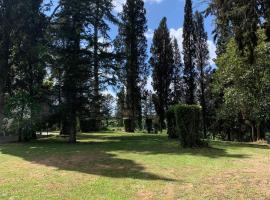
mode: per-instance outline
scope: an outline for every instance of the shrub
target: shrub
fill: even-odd
[[[167,133],[169,138],[174,139],[179,138],[179,134],[177,134],[176,125],[175,110],[175,106],[171,106],[168,110],[166,114],[167,122]]]
[[[89,119],[84,119],[80,120],[80,122],[78,123],[77,121],[77,127],[78,125],[79,123],[79,128],[78,126],[77,129],[80,129],[81,132],[92,132],[99,131],[99,127],[96,127],[97,121],[96,123],[96,119],[92,119],[93,118]]]
[[[177,132],[179,135],[181,143],[183,147],[188,147],[192,148],[193,147],[197,147],[202,145],[201,138],[200,124],[201,120],[201,107],[196,105],[177,105],[174,107],[176,122],[176,128]]]
[[[134,123],[132,119],[128,118],[124,118],[124,122],[125,132],[132,133],[130,132],[134,132]]]

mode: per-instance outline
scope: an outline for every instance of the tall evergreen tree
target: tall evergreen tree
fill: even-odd
[[[18,12],[16,12],[18,8],[20,5],[20,1],[1,0],[0,3],[0,132],[2,132],[2,128],[4,116],[5,97],[6,87],[7,81],[9,77],[9,73],[11,65],[11,57],[12,53],[11,51],[13,44],[13,38],[15,35],[17,31],[19,26],[18,25],[20,22],[21,17],[20,19]]]
[[[172,42],[173,50],[173,58],[174,62],[173,67],[173,72],[172,83],[171,90],[172,88],[171,96],[170,101],[171,99],[171,104],[176,104],[182,102],[183,102],[183,95],[184,91],[183,84],[183,75],[182,77],[183,66],[180,49],[176,38],[174,38]]]
[[[43,83],[45,72],[47,49],[45,43],[45,34],[47,23],[46,18],[42,11],[43,0],[27,0],[21,5],[20,9],[21,13],[25,13],[21,17],[22,22],[18,31],[16,38],[13,39],[14,44],[13,51],[13,61],[12,74],[14,74],[12,85],[13,89],[12,92],[12,96],[15,97],[19,92],[19,95],[24,94],[28,99],[25,106],[29,108],[29,120],[28,124],[30,133],[24,137],[29,137],[36,138],[36,129],[37,121],[39,117],[39,110],[41,105],[42,99],[42,91]],[[21,141],[24,138],[20,137]]]
[[[195,48],[194,43],[195,45],[194,36],[194,24],[193,17],[192,4],[192,0],[186,0],[185,9],[184,23],[183,30],[183,44],[184,64],[184,74],[186,99],[186,103],[189,104],[194,104],[195,102],[195,95],[196,85],[195,80],[196,76],[194,59],[195,57]]]
[[[115,18],[112,14],[113,7],[112,0],[94,0],[92,7],[94,11],[93,22],[93,38],[90,39],[93,40],[93,44],[91,44],[93,47],[93,63],[94,87],[93,110],[93,116],[95,123],[94,130],[99,130],[101,121],[101,112],[100,114],[101,106],[101,92],[104,82],[107,82],[100,76],[104,73],[110,69],[103,69],[109,67],[107,61],[111,60],[112,55],[106,51],[110,45],[109,41],[108,43],[109,37],[108,32],[110,28],[107,21],[116,22]]]
[[[125,60],[125,74],[126,96],[126,112],[128,120],[128,125],[126,128],[126,132],[134,132],[136,123],[141,124],[142,115],[141,108],[141,90],[144,84],[146,84],[146,78],[148,70],[145,61],[147,56],[146,52],[147,46],[147,41],[145,35],[147,30],[146,11],[144,7],[144,0],[127,0],[120,15],[121,17],[121,23],[119,29],[119,39],[122,41]]]
[[[168,110],[170,93],[171,93],[170,87],[172,82],[174,69],[173,49],[169,31],[167,25],[167,19],[163,18],[160,23],[159,27],[155,31],[153,39],[153,43],[151,49],[151,53],[152,55],[150,59],[150,64],[153,70],[153,88],[156,94],[156,111],[159,117],[161,127],[165,129],[165,112]]]
[[[205,91],[206,87],[205,85],[206,79],[205,74],[206,68],[208,64],[209,56],[208,44],[207,43],[208,37],[204,27],[204,19],[202,15],[197,11],[194,16],[194,31],[195,39],[196,57],[195,62],[199,73],[198,80],[199,78],[200,90],[200,101],[202,108],[203,129],[204,133],[204,137],[206,138],[207,131],[206,122],[206,112],[207,107],[206,104]]]
[[[73,143],[76,142],[77,124],[78,114],[82,105],[82,99],[83,95],[89,75],[89,55],[86,50],[81,44],[82,40],[87,38],[87,31],[84,27],[88,27],[92,20],[91,5],[89,1],[62,0],[59,3],[61,9],[59,13],[56,14],[55,24],[56,28],[56,34],[53,44],[56,50],[58,57],[63,65],[63,111],[65,114],[65,119],[66,123],[63,124],[63,129],[66,129],[69,136],[69,142]]]
[[[269,41],[270,35],[269,21],[270,19],[269,8],[270,4],[268,0],[259,1],[243,0],[229,0],[225,1],[217,0],[212,0],[207,11],[207,12],[212,14],[216,16],[217,28],[219,30],[228,30],[228,27],[234,37],[241,54],[244,55],[244,51],[248,50],[249,54],[249,58],[248,62],[251,63],[255,62],[254,51],[256,47],[258,42],[258,38],[257,31],[260,28],[264,28]]]

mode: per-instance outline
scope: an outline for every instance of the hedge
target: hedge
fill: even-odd
[[[176,105],[171,107],[168,111],[167,114],[167,118],[168,134],[170,138],[179,138],[183,147],[191,147],[189,148],[201,146],[203,144],[201,140],[202,136],[201,125],[201,107],[197,105],[191,105],[179,104],[181,105]]]

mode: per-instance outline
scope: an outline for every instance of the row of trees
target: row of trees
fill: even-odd
[[[126,108],[129,118],[133,121],[141,116],[140,99],[141,92],[147,72],[147,67],[145,63],[147,46],[144,34],[147,30],[144,4],[142,0],[135,1],[128,0],[124,6],[123,11],[118,17],[113,15],[113,5],[112,0],[60,0],[57,5],[46,4],[41,0],[14,1],[0,0],[0,7],[0,67],[0,98],[0,126],[6,125],[14,127],[21,140],[27,140],[34,137],[37,129],[42,129],[41,125],[58,122],[62,134],[68,134],[70,143],[76,142],[76,134],[78,130],[78,121],[87,120],[91,125],[93,130],[99,130],[101,126],[102,111],[107,109],[102,108],[104,100],[103,92],[110,85],[124,86],[127,92],[125,96]],[[118,24],[119,28],[119,36],[114,42],[109,38],[110,23]],[[134,130],[133,122],[130,131]]]
[[[123,7],[123,11],[117,17],[113,15],[113,7],[112,0],[61,0],[57,5],[45,4],[42,0],[38,1],[30,0],[26,2],[14,1],[13,3],[3,0],[1,4],[1,64],[1,116],[0,121],[12,126],[20,136],[20,140],[27,140],[34,137],[36,130],[57,122],[62,134],[70,136],[70,142],[75,142],[78,129],[78,122],[91,125],[91,130],[100,130],[102,116],[106,107],[102,107],[110,97],[101,94],[110,86],[116,86],[120,88],[117,114],[125,119],[126,132],[134,132],[136,127],[142,128],[142,118],[152,118],[156,110],[161,130],[166,127],[165,114],[170,105],[185,102],[189,104],[195,104],[199,99],[204,109],[204,122],[206,118],[206,104],[205,100],[206,80],[206,69],[208,58],[207,35],[204,30],[203,16],[197,12],[193,14],[191,0],[187,0],[185,10],[184,39],[183,47],[184,65],[182,61],[181,54],[176,38],[171,38],[166,22],[166,18],[163,18],[154,35],[149,64],[147,64],[147,41],[145,35],[147,28],[146,11],[142,0],[134,1],[128,0]],[[112,41],[109,35],[111,22],[119,26],[119,33],[116,39]],[[148,78],[152,71],[154,93],[145,90]]]
[[[183,59],[184,63],[182,63],[182,58],[176,38],[170,39],[170,33],[166,24],[166,18],[163,18],[157,30],[155,31],[151,51],[150,65],[152,66],[153,71],[152,78],[153,76],[154,101],[161,128],[165,128],[165,114],[171,105],[182,103],[191,104],[189,105],[200,103],[203,109],[203,119],[204,133],[206,138],[207,114],[207,100],[205,96],[207,89],[209,86],[207,79],[211,71],[209,64],[208,36],[204,28],[204,18],[202,14],[198,12],[193,13],[192,8],[192,0],[186,0],[185,15],[183,31]]]
[[[143,118],[149,122],[156,114],[158,118],[157,123],[160,129],[166,128],[166,113],[170,106],[181,103],[202,105],[203,136],[207,137],[207,132],[225,134],[222,138],[233,139],[232,133],[237,132],[237,139],[243,139],[249,131],[253,140],[263,137],[262,130],[266,130],[269,119],[268,111],[269,88],[268,57],[270,32],[269,23],[269,1],[254,1],[242,0],[226,1],[212,0],[206,13],[216,16],[216,25],[215,34],[218,57],[216,63],[218,68],[214,71],[209,66],[208,38],[204,28],[204,16],[198,12],[193,13],[191,0],[186,0],[183,33],[183,49],[181,53],[176,38],[171,38],[167,25],[167,19],[163,18],[154,33],[149,62],[147,64],[147,40],[145,36],[147,29],[146,11],[143,0],[127,0],[118,16],[114,15],[112,0],[60,0],[57,5],[47,4],[42,0],[11,1],[7,0],[0,0],[0,127],[7,127],[19,135],[20,140],[27,140],[36,137],[36,131],[48,126],[57,124],[63,135],[69,135],[69,141],[74,144],[80,124],[87,131],[101,129],[104,116],[112,113],[113,96],[103,94],[108,88],[115,87],[118,92],[116,116],[124,120],[124,124],[127,132],[134,132],[136,128],[143,128]],[[110,38],[110,24],[118,25],[119,35],[114,39]],[[147,81],[152,74],[153,92],[146,90]]]
[[[217,45],[217,53],[218,57],[216,63],[218,68],[213,77],[214,80],[212,85],[213,101],[215,105],[214,120],[212,124],[212,128],[216,134],[218,131],[224,139],[251,140],[255,141],[264,137],[267,130],[269,130],[269,85],[269,69],[270,63],[269,58],[269,42],[270,34],[269,30],[270,12],[270,5],[268,0],[256,1],[242,0],[226,1],[212,0],[205,14],[211,14],[215,16],[216,27],[214,33]]]

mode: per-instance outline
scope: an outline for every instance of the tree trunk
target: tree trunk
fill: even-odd
[[[130,119],[124,119],[125,132],[130,133],[134,133],[135,131],[135,127],[134,120]]]
[[[261,139],[261,124],[259,123],[257,123],[256,126],[257,137],[257,141]]]
[[[228,141],[232,141],[231,136],[231,131],[229,129],[227,133],[228,139]]]
[[[255,128],[253,124],[251,126],[251,137],[253,142],[255,142],[255,129],[254,131]]]
[[[77,141],[76,137],[77,129],[76,131],[77,127],[77,123],[76,112],[71,112],[70,120],[69,135],[69,143],[76,143],[76,139]]]

